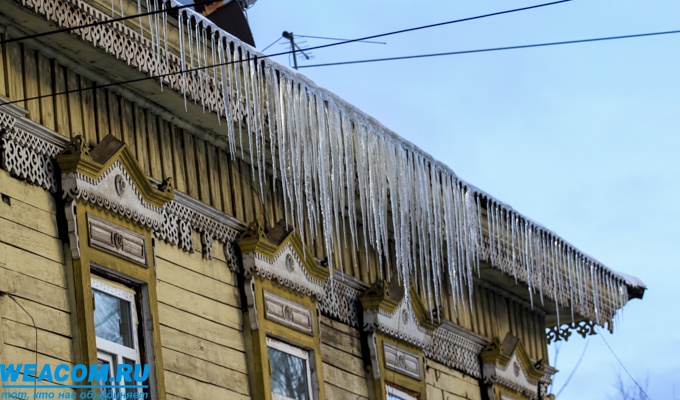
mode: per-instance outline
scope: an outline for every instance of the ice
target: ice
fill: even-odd
[[[329,268],[376,268],[366,275],[399,280],[405,287],[416,286],[431,310],[444,304],[443,299],[450,292],[454,309],[473,302],[474,277],[480,274],[482,263],[511,277],[518,284],[525,285],[530,302],[542,306],[546,298],[556,302],[556,314],[564,307],[570,310],[572,320],[584,316],[600,324],[611,323],[614,315],[627,301],[629,288],[643,288],[644,284],[636,278],[613,272],[596,260],[580,252],[557,235],[457,177],[452,170],[333,94],[316,86],[302,75],[270,60],[256,50],[218,29],[209,21],[186,7],[178,14],[179,42],[168,45],[168,23],[165,14],[142,20],[140,30],[150,41],[156,73],[165,73],[179,67],[182,75],[165,81],[187,98],[224,120],[225,149],[231,156],[249,162],[251,185],[264,204],[264,193],[279,192],[286,222],[299,230],[305,245],[323,249]],[[169,6],[163,0],[140,0],[151,10]]]

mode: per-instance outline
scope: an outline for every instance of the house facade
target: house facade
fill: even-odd
[[[0,12],[1,53],[0,66],[0,225],[0,364],[22,367],[13,380],[4,375],[1,397],[49,397],[188,399],[547,399],[553,373],[546,346],[551,341],[595,333],[596,326],[613,330],[615,314],[632,298],[643,298],[644,283],[607,268],[546,229],[454,175],[451,170],[354,107],[226,33],[192,10],[161,1],[24,0],[6,2]],[[83,371],[95,365],[95,375]]]

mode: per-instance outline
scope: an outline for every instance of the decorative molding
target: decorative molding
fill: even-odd
[[[324,286],[324,290],[325,294],[318,303],[318,309],[323,314],[355,328],[359,328],[359,297],[370,287],[352,277],[336,271],[333,277],[327,280]]]
[[[68,140],[44,127],[25,118],[26,111],[12,103],[2,107],[0,111],[0,165],[12,175],[54,193],[58,187],[56,167],[54,159]],[[0,102],[8,101],[4,97],[0,97]]]
[[[584,338],[589,335],[593,335],[597,334],[596,327],[596,322],[588,320],[583,320],[583,321],[567,323],[560,326],[554,326],[546,329],[546,338],[549,343],[560,341],[562,340],[567,341],[571,334],[575,332]],[[607,325],[611,328],[611,324]]]
[[[174,200],[166,204],[163,209],[163,224],[156,233],[160,239],[177,246],[188,252],[193,252],[193,229],[201,234],[202,253],[206,259],[212,259],[212,243],[216,240],[225,246],[225,254],[228,259],[230,269],[234,271],[238,269],[233,252],[233,244],[236,239],[245,229],[245,224],[199,201],[179,192],[175,192]]]
[[[366,297],[362,297],[362,304],[364,304],[363,319],[364,325],[363,329],[367,332],[377,331],[399,340],[423,349],[432,345],[432,338],[428,331],[420,325],[414,314],[410,301],[405,297],[397,305],[394,309],[390,312],[381,307],[369,308],[366,307]]]
[[[148,203],[142,196],[137,187],[120,161],[115,161],[97,180],[81,173],[73,172],[62,174],[62,188],[64,198],[85,201],[131,220],[152,230],[159,230],[163,223],[161,208]],[[121,196],[116,193],[116,180],[123,181],[129,189],[125,190]]]
[[[417,354],[412,353],[391,344],[383,342],[383,346],[385,363],[385,367],[392,370],[419,380],[422,379],[422,370],[420,358]]]
[[[212,74],[207,71],[197,71],[182,73],[182,60],[179,55],[179,50],[172,43],[165,47],[159,44],[161,40],[168,42],[167,39],[145,37],[139,30],[120,22],[113,22],[93,26],[86,29],[75,29],[70,33],[144,74],[151,75],[161,75],[161,86],[166,86],[180,93],[185,93],[186,98],[203,102],[208,111],[218,113],[222,117],[237,123],[253,111],[247,109],[246,100],[237,94],[222,91]],[[24,6],[60,27],[76,27],[95,22],[111,20],[111,16],[83,0],[23,0]],[[249,58],[253,48],[233,37],[218,37],[225,48],[233,47],[236,52],[228,57],[238,57]],[[196,22],[204,30],[216,31],[217,27],[206,18],[197,18]],[[193,88],[199,86],[213,88],[208,95],[204,96]],[[225,116],[222,110],[225,103],[229,103],[230,115]]]
[[[551,374],[552,371],[547,372],[544,364],[540,363],[534,364],[526,352],[522,343],[519,339],[508,333],[502,342],[497,338],[484,348],[481,354],[483,366],[483,380],[486,385],[490,400],[500,400],[501,389],[509,390],[520,394],[531,400],[537,400],[540,393],[539,384],[546,373]]]
[[[264,293],[264,302],[265,318],[291,328],[312,336],[314,335],[313,322],[314,320],[312,310],[297,303],[274,294],[265,290]]]
[[[431,345],[424,349],[424,355],[429,358],[449,367],[465,373],[476,378],[481,378],[481,365],[479,359],[479,355],[484,347],[488,342],[486,339],[447,321],[429,334],[432,336]]]
[[[391,299],[385,283],[378,283],[367,290],[361,300],[363,306],[364,330],[370,334],[378,332],[412,345],[422,350],[424,355],[428,358],[477,378],[481,378],[482,367],[479,360],[479,356],[482,350],[488,343],[486,339],[449,322],[444,322],[438,325],[428,320],[416,294],[412,290],[409,296],[405,296],[398,303]],[[419,305],[414,307],[413,302]]]
[[[329,277],[328,270],[317,264],[308,249],[304,250],[299,235],[294,231],[287,231],[281,222],[269,232],[267,237],[257,223],[250,224],[238,240],[238,244],[241,250],[244,272],[246,279],[255,276],[274,281],[289,289],[320,300],[324,298],[326,292],[325,287]],[[273,244],[270,238],[277,242]]]
[[[148,266],[148,260],[146,252],[146,240],[143,236],[97,217],[88,213],[87,215],[88,229],[88,234],[90,246],[109,252],[144,266]]]
[[[70,201],[66,201],[64,205],[64,209],[68,227],[69,244],[71,252],[71,255],[74,260],[81,258],[81,254],[79,242],[79,237],[77,220],[76,203],[75,199]]]

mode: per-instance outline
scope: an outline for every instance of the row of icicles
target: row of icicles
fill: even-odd
[[[629,298],[625,279],[577,250],[553,233],[529,221],[518,213],[461,180],[448,168],[369,117],[295,72],[270,60],[249,46],[230,36],[188,7],[179,11],[176,27],[170,25],[165,12],[139,20],[139,30],[148,40],[154,59],[151,75],[178,73],[161,79],[161,83],[170,87],[226,121],[227,150],[234,156],[248,157],[261,194],[266,186],[280,180],[287,222],[299,227],[310,226],[312,239],[323,238],[331,269],[335,246],[349,236],[356,250],[359,246],[375,251],[379,261],[389,263],[393,251],[394,265],[383,270],[394,270],[405,286],[417,285],[425,295],[431,309],[440,306],[446,279],[453,295],[454,307],[467,299],[471,302],[473,275],[479,272],[480,260],[486,260],[495,268],[527,284],[532,306],[536,296],[542,302],[545,296],[571,311],[572,321],[577,313],[611,329],[613,316]],[[153,10],[179,4],[156,0],[138,0],[138,11]],[[179,54],[168,51],[168,36],[179,34]],[[276,165],[271,176],[266,176],[267,164]],[[358,244],[359,230],[365,240]],[[112,14],[116,6],[112,0]]]

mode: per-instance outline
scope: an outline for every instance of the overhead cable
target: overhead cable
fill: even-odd
[[[437,53],[390,57],[371,59],[345,61],[306,65],[300,65],[299,68],[305,68],[334,66],[367,63],[402,60],[434,57],[481,53],[499,51],[512,50],[572,44],[625,39],[654,36],[676,34],[680,33],[680,29],[679,30],[667,31],[626,35],[574,40],[521,45],[488,48]]]
[[[154,79],[161,79],[165,77],[204,70],[205,69],[223,66],[284,55],[292,54],[294,51],[286,51],[265,55],[259,55],[235,61],[206,65],[185,70],[154,75],[150,75],[140,78],[101,84],[93,83],[91,87],[72,89],[54,93],[8,101],[0,103],[0,106],[62,95],[100,88],[115,86],[139,82]],[[569,2],[574,0],[561,0],[558,1],[486,14],[416,27],[358,38],[335,43],[331,43],[308,48],[305,50],[313,50],[332,47],[381,37],[436,27],[449,24],[458,23],[528,10]],[[38,34],[43,36],[55,33],[58,31],[51,31]],[[79,27],[63,28],[69,30],[81,28],[91,24],[87,24]],[[141,16],[142,14],[128,16],[122,18],[135,18]],[[100,23],[112,22],[114,20],[100,21]],[[22,37],[15,40],[23,40],[29,37]],[[36,37],[34,34],[30,37]]]

